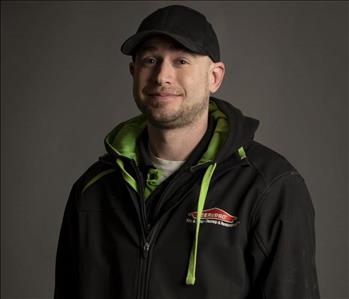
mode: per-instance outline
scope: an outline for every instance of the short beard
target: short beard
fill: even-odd
[[[165,116],[161,115],[157,117],[152,114],[150,110],[145,107],[140,111],[143,111],[147,117],[148,122],[153,126],[160,129],[176,129],[185,127],[190,125],[196,122],[196,120],[200,118],[208,109],[209,98],[207,96],[207,100],[199,102],[189,107],[184,107],[184,109],[179,111],[175,114],[169,119]]]

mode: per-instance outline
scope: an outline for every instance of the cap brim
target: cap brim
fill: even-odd
[[[189,50],[195,53],[204,54],[202,50],[198,45],[194,44],[191,40],[179,35],[165,31],[151,30],[150,31],[146,31],[140,32],[135,34],[129,38],[122,44],[121,48],[121,52],[127,55],[132,55],[137,47],[143,42],[147,39],[153,36],[160,35],[165,35],[173,39]]]

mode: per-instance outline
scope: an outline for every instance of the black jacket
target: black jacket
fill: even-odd
[[[156,172],[149,164],[144,147],[146,141],[145,118],[141,116],[118,125],[105,139],[107,153],[88,169],[74,184],[66,206],[57,249],[55,287],[55,299],[219,299],[319,299],[315,261],[314,212],[310,196],[303,178],[291,164],[281,155],[253,140],[258,124],[257,120],[244,116],[241,111],[224,101],[211,98],[209,128],[200,143],[183,166],[160,185],[156,185]],[[145,201],[145,188],[154,187]]]

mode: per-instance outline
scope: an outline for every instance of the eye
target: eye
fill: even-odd
[[[147,57],[143,59],[142,60],[142,64],[146,66],[151,66],[156,64],[157,60],[153,57]]]
[[[184,65],[189,63],[187,60],[183,59],[178,59],[177,62],[177,64]]]

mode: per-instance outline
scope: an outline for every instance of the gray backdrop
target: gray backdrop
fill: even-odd
[[[131,78],[128,72],[129,58],[122,55],[119,50],[121,43],[136,30],[141,19],[155,9],[179,1],[87,2],[28,2],[2,1],[1,6],[1,145],[1,249],[2,298],[52,298],[56,247],[64,208],[72,184],[93,161],[104,152],[103,139],[115,124],[138,113],[131,94]],[[223,60],[227,68],[225,80],[217,96],[230,101],[245,113],[262,121],[255,138],[287,157],[303,175],[311,193],[316,211],[317,253],[318,271],[322,298],[348,298],[348,84],[348,2],[216,2],[186,1],[182,3],[202,11],[213,24],[220,40]]]

